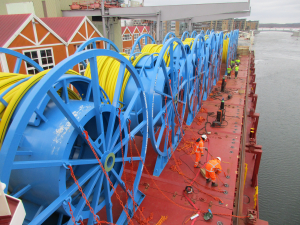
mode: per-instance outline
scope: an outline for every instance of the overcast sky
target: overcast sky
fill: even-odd
[[[300,0],[250,0],[251,10],[251,16],[246,18],[249,20],[258,20],[262,23],[300,23]],[[190,4],[213,3],[238,2],[247,2],[247,0],[187,0],[144,0],[145,7],[146,6],[163,5],[167,5],[172,4],[170,5]],[[143,0],[137,0],[141,2]],[[125,1],[128,2],[128,0]]]

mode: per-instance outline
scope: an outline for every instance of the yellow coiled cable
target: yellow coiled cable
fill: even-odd
[[[222,62],[225,63],[226,63],[227,59],[228,48],[229,46],[229,38],[225,39],[227,40],[223,40],[223,47]]]
[[[105,56],[99,56],[101,57],[97,57],[98,73],[99,85],[103,88],[111,102],[113,101],[119,71],[120,67],[120,62],[116,60],[113,58]],[[130,76],[130,72],[126,69],[125,69],[123,81],[119,100],[123,103],[123,99],[126,86]],[[133,56],[130,60],[128,55],[125,53],[119,53],[122,55],[130,61],[132,62],[133,66],[137,66],[135,65],[145,56],[150,54],[148,53],[143,53],[134,59],[133,60]],[[91,78],[91,75],[90,64],[88,64],[85,72],[84,76]],[[148,45],[149,49],[157,46],[151,45],[153,46],[149,46]]]
[[[183,43],[184,45],[188,45],[190,48],[191,50],[195,39],[196,38],[186,38]]]
[[[151,54],[156,53],[160,53],[161,50],[163,46],[161,43],[160,45],[154,44],[148,44],[144,46],[141,52],[143,53],[147,53]],[[169,48],[168,48],[164,55],[164,57],[163,57],[165,62],[167,66],[169,66],[170,60],[169,54],[168,51],[169,53]],[[178,44],[176,41],[173,46],[173,49],[174,51]]]
[[[49,70],[45,70],[33,76],[27,75],[18,74],[10,73],[0,73],[0,86],[2,87],[1,92],[2,93],[8,88],[15,83],[22,79],[30,77],[30,78],[12,89],[2,97],[8,103],[6,107],[1,101],[0,106],[1,111],[0,116],[1,120],[0,125],[0,147],[1,147],[9,124],[12,116],[19,103],[22,99],[25,94],[29,91],[31,87],[35,85]],[[79,95],[76,97],[77,94],[68,88],[68,92],[71,93],[69,96],[74,99],[80,99]],[[76,71],[71,70],[66,73],[69,74],[75,74],[79,75]]]

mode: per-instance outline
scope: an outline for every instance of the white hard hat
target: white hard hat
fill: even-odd
[[[218,159],[221,163],[221,158],[220,157],[216,157],[216,159]]]
[[[207,139],[207,135],[203,134],[201,137],[205,140]]]

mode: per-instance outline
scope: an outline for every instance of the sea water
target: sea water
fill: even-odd
[[[254,44],[251,48],[255,50],[255,63],[258,100],[256,112],[260,114],[257,137],[257,143],[262,146],[263,153],[260,165],[258,185],[259,187],[259,215],[261,219],[269,221],[269,225],[300,224],[300,37],[291,37],[292,33],[284,32],[261,32],[255,36]]]

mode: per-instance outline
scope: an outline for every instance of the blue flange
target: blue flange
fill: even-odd
[[[196,38],[197,34],[197,31],[195,29],[190,36],[192,38]]]
[[[206,55],[205,38],[202,34],[198,34],[195,39],[190,54],[188,54],[188,66],[190,82],[189,83],[188,108],[189,110],[186,123],[188,125],[190,125],[200,109],[201,109],[202,103],[203,94],[205,79],[204,71],[205,65],[204,65],[206,61],[204,60]]]
[[[32,87],[19,104],[4,140],[0,153],[0,178],[11,190],[14,195],[22,198],[27,213],[26,220],[33,225],[40,224],[56,215],[61,219],[63,215],[71,216],[69,208],[64,202],[69,198],[74,214],[75,220],[84,219],[89,219],[88,224],[93,224],[94,220],[93,216],[90,212],[70,175],[67,165],[71,165],[78,181],[96,214],[106,206],[107,221],[119,224],[127,223],[127,213],[132,216],[133,207],[139,206],[145,196],[138,189],[146,154],[148,130],[146,96],[141,81],[136,70],[126,58],[115,52],[108,50],[89,50],[77,53],[64,60],[48,72],[37,84]],[[122,162],[128,163],[131,159],[128,155],[128,143],[130,139],[127,127],[129,117],[137,100],[141,103],[140,123],[138,127],[131,131],[131,137],[140,132],[144,134],[140,156],[134,156],[133,160],[138,167],[132,189],[126,190],[122,176],[124,169]],[[114,98],[111,104],[104,92],[99,86],[96,59],[99,55],[111,57],[121,62]],[[113,208],[111,199],[115,192],[111,189],[104,173],[94,156],[85,138],[83,131],[89,131],[89,140],[103,165],[110,169],[106,171],[115,188],[119,185],[122,189],[128,193],[128,210],[122,212],[117,221],[113,221]],[[129,72],[137,87],[134,99],[127,105],[123,107],[123,111],[118,116],[119,100],[125,67]],[[92,79],[74,75],[64,75],[68,69],[87,59],[90,60]],[[69,100],[67,88],[71,84],[83,98],[80,100]],[[44,119],[38,123],[30,125],[31,118],[38,110]],[[119,124],[119,118],[122,132],[123,156],[121,150]],[[57,94],[57,90],[62,89],[62,98]],[[131,197],[134,196],[135,206]],[[72,224],[71,218],[67,224]]]
[[[188,31],[186,31],[182,34],[181,41],[183,41],[187,38],[190,38],[190,35]]]
[[[165,35],[167,36],[165,36],[163,41],[162,44],[166,44],[164,43],[169,39],[173,37],[176,37],[175,33],[171,32],[170,32]]]
[[[135,47],[138,46],[139,48],[139,52],[143,51],[142,50],[141,44],[140,42],[143,38],[145,41],[144,40],[145,45],[149,44],[148,41],[148,37],[150,40],[151,44],[155,44],[156,43],[154,38],[150,35],[148,34],[144,34],[140,36],[139,36],[137,40],[134,43],[131,50],[130,55],[130,59],[133,56],[135,59],[135,53],[134,55]]]

